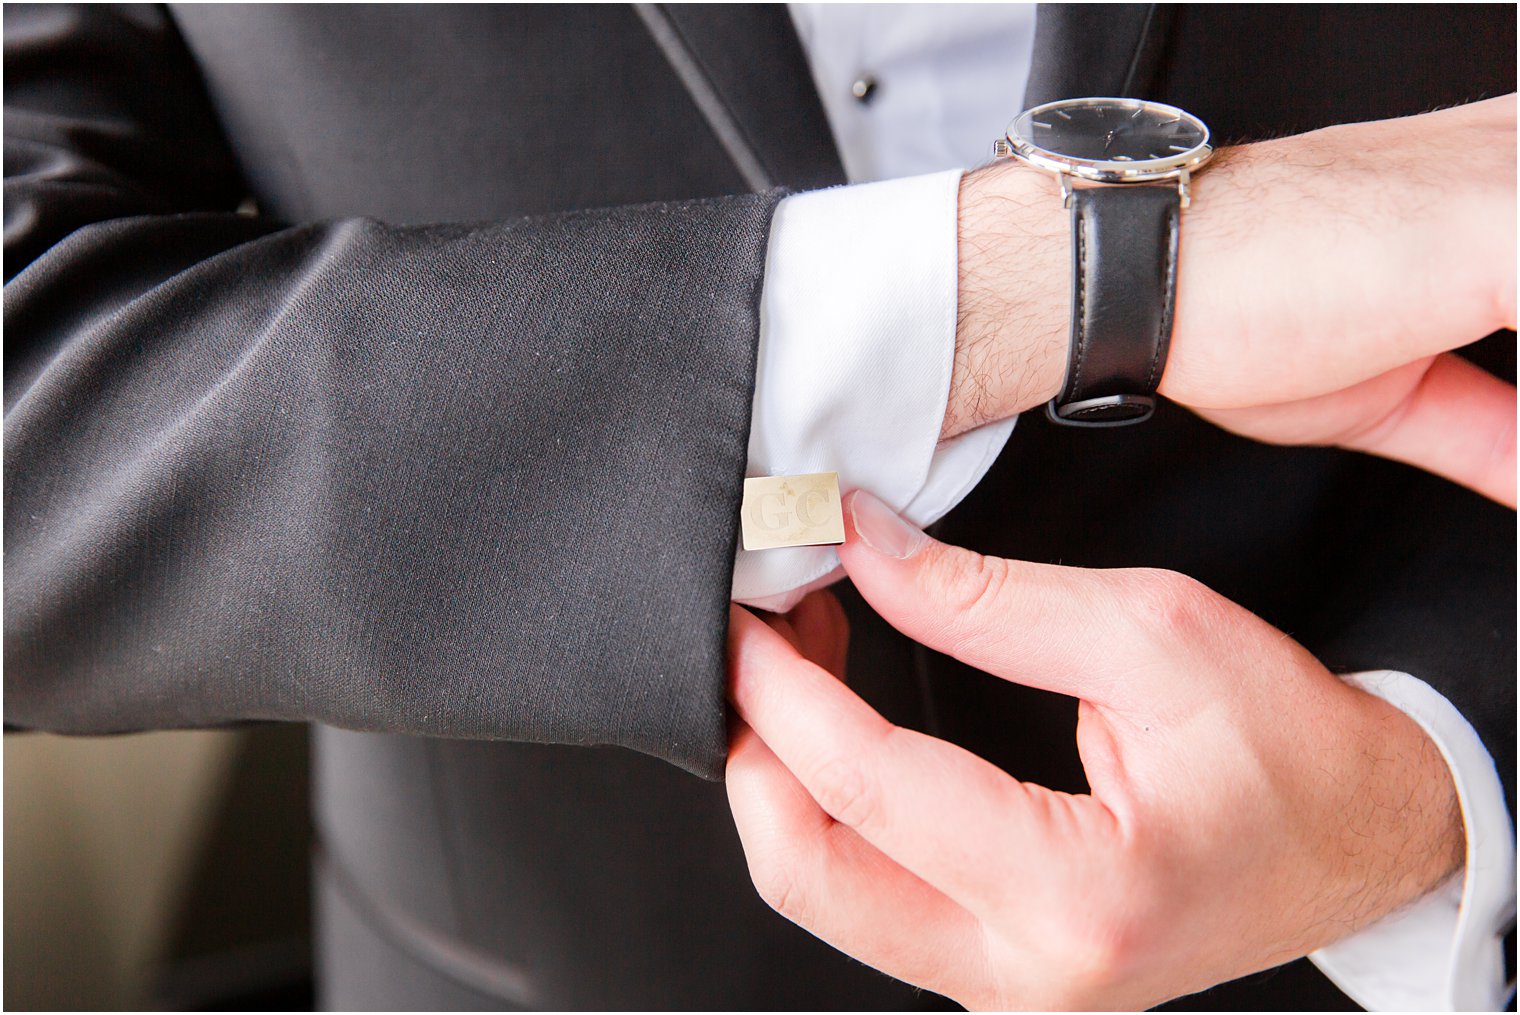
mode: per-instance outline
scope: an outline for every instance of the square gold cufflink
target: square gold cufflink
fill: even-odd
[[[843,544],[845,538],[837,472],[814,474],[749,478],[745,480],[741,516],[742,546],[747,551],[792,546]]]

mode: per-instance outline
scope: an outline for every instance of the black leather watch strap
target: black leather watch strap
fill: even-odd
[[[1061,393],[1046,407],[1055,422],[1074,425],[1111,426],[1140,422],[1152,414],[1172,332],[1181,198],[1175,185],[1116,185],[1077,189],[1071,195],[1073,230],[1073,308],[1071,342],[1067,372]]]

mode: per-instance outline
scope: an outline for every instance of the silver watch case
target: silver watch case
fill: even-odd
[[[1130,98],[1108,97],[1088,97],[1049,102],[1023,112],[1010,123],[1005,136],[994,141],[991,151],[995,160],[1012,157],[1040,169],[1056,174],[1060,185],[1064,204],[1069,204],[1073,180],[1101,184],[1125,184],[1176,181],[1184,209],[1190,204],[1190,174],[1205,164],[1213,155],[1208,128],[1201,120],[1179,108],[1162,103]],[[1203,141],[1189,150],[1170,157],[1140,161],[1115,161],[1082,159],[1050,151],[1036,144],[1030,136],[1015,132],[1020,119],[1027,117],[1032,121],[1042,114],[1099,104],[1127,109],[1144,109],[1157,114],[1172,115],[1190,121],[1201,130]]]

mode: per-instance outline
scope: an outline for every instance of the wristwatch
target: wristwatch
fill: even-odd
[[[1167,355],[1173,323],[1181,211],[1190,205],[1189,180],[1213,155],[1208,128],[1197,117],[1170,105],[1129,98],[1091,97],[1050,102],[1024,111],[993,145],[994,158],[1012,157],[1057,176],[1064,207],[1071,208],[1073,231],[1073,303],[1070,350],[1063,388],[1046,408],[1051,420],[1070,425],[1113,426],[1139,422],[1151,416]]]

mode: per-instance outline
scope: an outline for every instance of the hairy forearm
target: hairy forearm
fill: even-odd
[[[1058,393],[1064,377],[1069,329],[1070,283],[1070,224],[1050,177],[1017,165],[1000,164],[967,174],[961,182],[959,206],[959,285],[955,363],[942,436],[944,440],[987,423],[1006,418],[1047,401]]]
[[[1444,354],[1515,323],[1515,97],[1511,95],[1414,117],[1333,127],[1291,137],[1222,149],[1192,181],[1192,204],[1183,216],[1170,351],[1158,392],[1234,432],[1272,443],[1333,445],[1370,452],[1425,468],[1514,506],[1514,387]],[[1048,173],[1004,162],[964,176],[959,205],[959,308],[954,374],[941,435],[944,439],[1036,406],[1059,393],[1064,378],[1072,307],[1070,218]],[[1432,178],[1427,155],[1434,144],[1468,152],[1463,174]]]
[[[1068,358],[1072,309],[1071,220],[1052,176],[1011,161],[982,168],[962,178],[959,207],[959,297],[954,374],[941,439],[948,439],[966,431],[1039,406],[1060,393]],[[1219,152],[1209,170],[1194,183],[1194,196],[1205,195],[1184,216],[1186,258],[1180,258],[1173,360],[1181,345],[1194,357],[1209,358],[1195,337],[1179,338],[1179,332],[1211,329],[1218,314],[1207,297],[1227,267],[1229,249],[1239,240],[1226,225],[1238,211],[1241,156],[1249,148],[1232,148]]]

